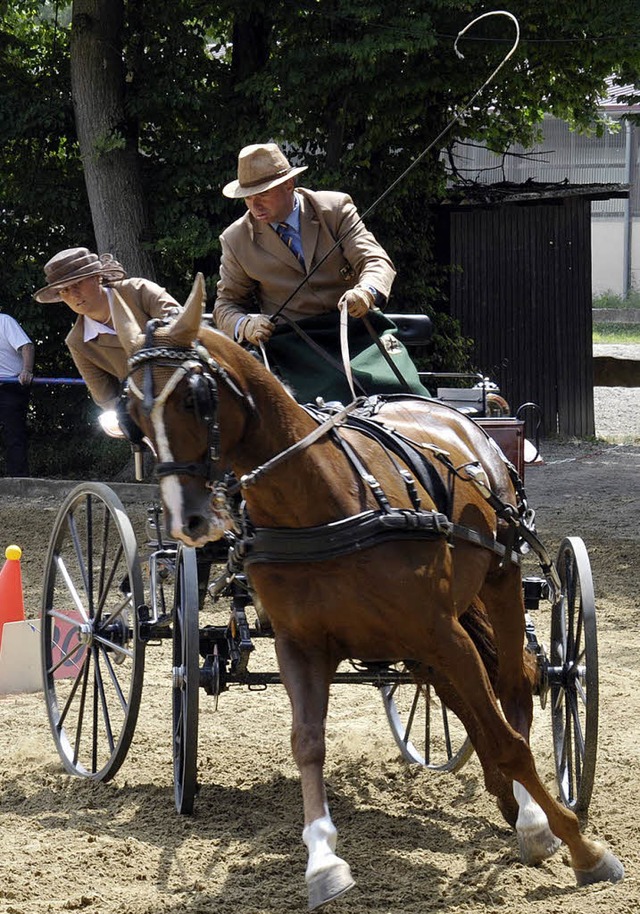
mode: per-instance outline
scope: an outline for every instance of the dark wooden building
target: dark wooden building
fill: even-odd
[[[474,360],[479,369],[496,381],[514,410],[525,401],[534,401],[542,408],[542,434],[585,437],[595,433],[593,394],[591,255],[591,200],[628,196],[628,188],[622,185],[527,185],[474,185],[461,200],[445,204],[440,239],[449,249],[440,252],[440,262],[452,264],[449,293],[451,315],[459,320],[462,333],[474,340]]]

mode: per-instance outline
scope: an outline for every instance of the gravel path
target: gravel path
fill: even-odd
[[[640,443],[640,389],[620,387],[594,387],[594,406],[596,437],[609,441],[628,444]],[[593,344],[594,356],[611,356],[619,358],[630,358],[640,360],[640,344]]]

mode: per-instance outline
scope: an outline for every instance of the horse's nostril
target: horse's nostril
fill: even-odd
[[[206,535],[208,528],[208,524],[204,517],[201,515],[194,514],[189,516],[183,526],[183,533],[193,539]]]

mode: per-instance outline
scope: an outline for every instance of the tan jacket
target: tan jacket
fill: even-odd
[[[335,310],[342,294],[359,282],[375,287],[387,299],[395,276],[395,269],[388,255],[362,223],[352,200],[347,194],[330,191],[313,191],[298,187],[296,191],[301,197],[300,228],[305,267],[301,265],[270,225],[257,222],[248,211],[220,235],[222,251],[214,314],[217,327],[231,337],[239,318],[250,312],[275,313],[302,281],[307,273],[322,259],[339,238],[350,232],[344,240],[294,296],[282,313],[294,320]]]
[[[127,357],[117,336],[103,333],[88,341],[84,342],[84,317],[80,314],[65,341],[80,374],[83,378],[95,403],[103,409],[114,409],[121,391],[121,382],[127,377]],[[129,307],[143,330],[147,321],[153,318],[168,318],[178,313],[182,308],[164,288],[148,280],[140,278],[132,278],[110,283],[111,287],[117,290]]]

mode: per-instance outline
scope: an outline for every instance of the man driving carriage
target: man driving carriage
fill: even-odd
[[[345,309],[349,316],[349,348],[353,375],[366,393],[411,392],[428,396],[404,347],[393,334],[394,325],[379,310],[386,304],[396,272],[387,253],[363,223],[350,196],[335,191],[315,191],[296,186],[296,177],[308,166],[291,166],[281,149],[274,143],[248,145],[239,152],[237,178],[223,187],[225,197],[244,200],[248,211],[222,233],[220,270],[214,314],[218,328],[237,341],[257,345],[268,343],[266,354],[270,365],[291,385],[298,400],[351,399],[345,378],[340,368],[339,311]],[[397,376],[360,319],[366,316],[405,383]],[[300,334],[300,330],[330,354],[328,360]]]

